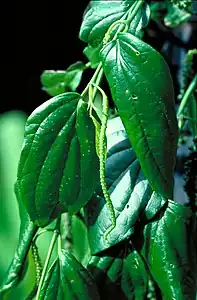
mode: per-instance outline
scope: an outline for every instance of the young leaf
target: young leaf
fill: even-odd
[[[81,62],[76,62],[68,67],[66,71],[58,71],[48,70],[43,72],[41,76],[41,82],[43,86],[43,88],[49,95],[54,96],[55,96],[68,91],[75,91],[81,82],[82,74],[85,68],[85,65]]]
[[[89,241],[92,255],[96,254],[119,242],[129,238],[134,231],[134,227],[138,221],[139,222],[142,217],[147,220],[152,218],[161,208],[165,204],[166,199],[155,192],[153,192],[146,178],[143,173],[139,162],[132,148],[119,117],[109,122],[108,131],[111,125],[112,129],[115,131],[107,136],[108,153],[106,164],[106,181],[112,202],[115,210],[117,227],[108,235],[109,245],[106,244],[103,235],[111,224],[110,218],[110,214],[104,199],[100,185],[97,188],[91,199],[85,208],[85,213],[88,230]]]
[[[107,44],[101,51],[101,57],[104,70],[106,76],[112,93],[112,96],[133,147],[144,172],[153,190],[165,197],[172,199],[173,195],[173,175],[176,156],[178,131],[177,124],[174,101],[174,92],[172,79],[167,64],[160,54],[150,46],[134,36],[128,33],[120,33],[117,39]]]
[[[91,68],[93,68],[93,69],[97,67],[100,61],[100,51],[102,47],[102,44],[100,44],[100,45],[95,48],[94,48],[90,45],[87,46],[83,51],[83,52],[86,56],[90,62],[91,64]]]
[[[82,41],[87,42],[94,48],[101,46],[105,35],[110,26],[115,22],[121,20],[125,20],[126,13],[128,13],[135,1],[134,0],[126,1],[104,1],[101,0],[97,1],[91,1],[87,10],[84,16],[80,30],[79,36]],[[143,29],[147,26],[150,16],[150,10],[148,5],[144,4],[138,12],[131,23],[129,27],[129,32],[141,38],[143,34]],[[120,25],[120,24],[118,24],[112,32],[112,36]],[[90,47],[89,49],[85,51],[90,51]]]
[[[66,251],[62,249],[60,255],[59,254],[60,266],[61,288],[62,288],[64,299],[72,300],[73,299],[86,300],[90,300],[94,299],[95,300],[100,299],[100,297],[95,283],[94,280],[87,270],[76,260],[73,255],[66,252]]]
[[[55,97],[38,107],[30,116],[27,121],[25,128],[25,139],[18,167],[17,182],[20,198],[24,203],[27,210],[32,220],[39,226],[43,227],[47,225],[54,219],[64,212],[75,213],[89,200],[92,195],[99,177],[98,166],[98,159],[95,148],[95,133],[94,126],[87,112],[87,103],[80,99],[80,94],[70,92]],[[88,176],[91,172],[92,176]]]
[[[195,235],[195,217],[189,208],[179,204],[169,201],[166,209],[162,211],[156,219],[148,224],[141,230],[138,227],[138,234],[136,231],[136,236],[132,238],[132,242],[138,251],[140,251],[146,262],[154,279],[157,283],[165,299],[195,299],[197,279],[196,274],[197,269]]]

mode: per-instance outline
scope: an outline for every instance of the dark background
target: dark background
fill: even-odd
[[[41,73],[45,70],[64,70],[71,64],[79,60],[87,61],[82,52],[86,44],[79,40],[78,35],[82,19],[82,15],[89,2],[85,0],[81,1],[76,0],[70,1],[62,0],[50,1],[44,0],[36,1],[17,1],[7,3],[7,7],[3,10],[4,20],[2,25],[3,33],[3,37],[2,48],[5,53],[1,55],[3,62],[4,70],[1,70],[3,81],[1,79],[1,98],[0,113],[12,110],[21,110],[29,115],[36,107],[51,97],[41,90],[40,78]],[[147,42],[155,48],[160,51],[165,41],[169,40],[171,44],[178,43],[172,35],[170,30],[162,32],[152,21],[148,26],[155,34],[151,35],[147,32],[144,38]],[[178,66],[174,65],[170,58],[166,57],[170,67],[176,89],[178,89],[175,77]],[[189,48],[194,45],[185,45]],[[88,73],[85,73],[85,80]]]
[[[40,80],[40,76],[43,71],[47,69],[66,69],[70,64],[80,60],[86,60],[82,52],[85,44],[78,39],[78,35],[83,13],[89,1],[73,1],[59,0],[53,1],[42,0],[38,1],[18,1],[7,3],[7,7],[3,9],[4,20],[2,29],[3,35],[1,39],[4,52],[1,56],[2,57],[3,71],[1,83],[1,98],[0,113],[12,110],[22,110],[28,114],[40,104],[50,98],[45,92],[41,90]]]

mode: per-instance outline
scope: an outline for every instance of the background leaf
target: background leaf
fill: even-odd
[[[64,93],[68,91],[76,91],[76,90],[79,85],[81,81],[83,72],[85,68],[85,65],[81,62],[76,62],[68,67],[66,71],[59,71],[47,70],[42,73],[41,78],[41,82],[43,86],[43,89],[51,96],[55,96]]]

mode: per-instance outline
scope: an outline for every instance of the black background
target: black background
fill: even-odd
[[[85,0],[78,1],[78,0],[69,1],[63,0],[50,1],[44,0],[36,1],[18,1],[12,2],[6,2],[7,7],[1,12],[3,18],[1,44],[1,50],[3,50],[3,54],[1,54],[2,61],[1,68],[1,88],[0,113],[12,110],[22,110],[28,115],[39,105],[51,97],[41,90],[40,76],[44,70],[64,70],[71,64],[79,60],[87,61],[82,52],[86,44],[79,40],[78,36],[83,14],[89,2]],[[154,23],[150,22],[149,27],[153,29],[157,33],[154,38],[145,34],[144,40],[155,48],[160,51],[164,42],[169,39],[171,43],[175,42],[169,32],[160,32]],[[178,68],[168,61],[174,81],[175,89],[177,84],[175,77],[177,69]],[[86,81],[87,72],[84,79]]]
[[[4,53],[1,54],[3,68],[2,72],[0,110],[1,113],[12,110],[21,110],[25,112],[29,115],[37,106],[45,101],[50,97],[41,89],[40,78],[41,73],[46,69],[51,70],[66,69],[70,64],[80,60],[87,61],[82,52],[85,45],[78,37],[81,22],[83,13],[89,1],[65,1],[59,0],[53,1],[41,0],[39,1],[18,1],[7,3],[7,7],[4,8],[3,12],[4,18],[1,30],[3,34],[1,39],[3,47],[1,47]]]

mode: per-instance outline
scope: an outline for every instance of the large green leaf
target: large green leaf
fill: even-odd
[[[115,229],[109,234],[108,238],[109,244],[104,240],[104,234],[111,224],[110,213],[102,193],[100,185],[98,186],[96,191],[85,208],[85,213],[88,229],[89,242],[92,254],[96,254],[103,250],[124,240],[129,238],[134,231],[134,227],[139,220],[143,217],[147,220],[151,219],[161,208],[165,203],[167,199],[154,192],[153,192],[148,182],[141,169],[140,165],[128,139],[124,128],[119,117],[109,121],[107,138],[108,154],[106,164],[106,181],[110,195],[115,211],[117,224]]]
[[[129,245],[121,244],[111,248],[98,256],[93,256],[90,261],[88,265],[88,269],[91,273],[95,280],[99,290],[102,299],[135,299],[144,300],[147,291],[148,283],[148,274],[146,270],[145,265],[142,259],[137,251],[133,249],[129,251],[129,255],[125,252]]]
[[[127,13],[131,8],[135,1],[131,0],[123,1],[106,1],[100,0],[98,1],[91,1],[85,14],[82,23],[80,30],[79,36],[81,40],[88,43],[93,47],[98,47],[102,42],[106,32],[113,23],[119,20],[124,20]],[[144,5],[138,12],[131,23],[129,28],[129,32],[140,37],[142,36],[142,29],[147,26],[150,15],[150,11],[148,5]],[[113,33],[116,31],[120,24],[114,27]]]
[[[113,99],[126,129],[127,133],[145,174],[148,179],[153,190],[165,197],[172,199],[173,195],[173,175],[176,156],[178,132],[174,101],[174,93],[173,84],[169,69],[166,62],[160,54],[150,46],[134,36],[128,33],[120,33],[117,39],[107,44],[101,51],[101,55],[104,71],[108,81],[112,94]]]
[[[28,212],[31,218],[37,225],[42,227],[47,225],[55,218],[64,212],[75,213],[86,203],[92,195],[99,177],[98,166],[98,159],[95,149],[95,131],[94,126],[87,112],[87,104],[81,99],[79,94],[70,92],[57,96],[46,102],[36,109],[30,116],[27,121],[25,128],[25,137],[18,168],[17,183],[19,198],[23,201]],[[92,176],[88,175],[92,172]]]
[[[68,67],[67,70],[63,71],[59,71],[49,70],[44,71],[41,76],[41,82],[43,86],[43,88],[49,95],[54,96],[55,96],[68,91],[75,91],[81,82],[82,74],[85,68],[85,65],[81,62],[76,62]]]
[[[61,287],[63,292],[64,298],[62,299],[74,300],[72,299],[87,300],[96,300],[100,299],[96,285],[93,278],[92,277],[89,273],[73,256],[64,250],[62,248],[60,255],[59,254],[60,265],[60,269]]]
[[[169,201],[167,208],[163,210],[155,220],[149,223],[142,228],[138,227],[138,233],[136,230],[136,235],[131,240],[137,250],[141,253],[145,260],[155,281],[156,281],[162,292],[164,299],[195,299],[197,279],[197,252],[195,230],[195,217],[192,213],[189,207]]]

